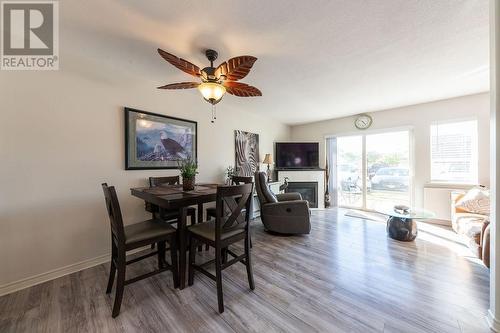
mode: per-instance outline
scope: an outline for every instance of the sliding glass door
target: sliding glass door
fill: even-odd
[[[411,179],[412,169],[410,161],[410,131],[405,130],[352,136],[340,136],[336,138],[337,196],[339,206],[373,210],[393,206],[397,204],[411,205]]]
[[[367,164],[366,181],[367,187],[366,204],[366,208],[372,210],[383,207],[391,207],[397,204],[410,205],[410,144],[409,131],[400,131],[396,132],[380,133],[366,136],[366,158]]]
[[[337,137],[337,177],[338,205],[342,206],[359,208],[363,208],[363,186],[362,182],[363,176],[363,136],[346,136],[346,137]]]

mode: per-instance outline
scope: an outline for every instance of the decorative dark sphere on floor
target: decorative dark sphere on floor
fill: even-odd
[[[412,241],[416,238],[418,233],[417,224],[413,219],[408,218],[390,217],[387,221],[387,232],[389,236],[393,239],[403,241]]]

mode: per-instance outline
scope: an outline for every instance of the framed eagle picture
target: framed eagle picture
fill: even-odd
[[[242,176],[253,176],[255,172],[259,170],[259,135],[254,133],[247,132],[239,130],[235,130],[235,164],[236,174]]]
[[[178,160],[189,158],[195,161],[197,160],[197,122],[134,109],[125,107],[125,170],[132,170],[157,169],[178,169]]]

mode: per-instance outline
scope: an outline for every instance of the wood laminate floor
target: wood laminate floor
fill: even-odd
[[[111,319],[112,297],[104,294],[110,264],[104,264],[8,295],[0,298],[0,332],[276,332],[488,332],[484,319],[488,306],[489,273],[486,268],[457,250],[462,248],[439,234],[421,232],[415,242],[403,243],[387,238],[384,223],[343,216],[344,210],[313,211],[311,235],[305,236],[279,236],[267,234],[258,220],[253,222],[253,256],[256,290],[249,291],[244,265],[235,265],[224,271],[225,313],[218,315],[215,284],[203,275],[196,273],[194,286],[181,291],[172,289],[171,273],[167,272],[126,287],[120,317]],[[155,264],[155,257],[129,267],[128,276],[153,268]],[[214,254],[205,252],[198,259]]]

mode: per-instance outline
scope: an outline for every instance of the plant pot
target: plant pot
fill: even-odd
[[[183,178],[183,182],[182,183],[184,192],[185,191],[189,191],[194,190],[195,184],[195,177],[191,178]]]

